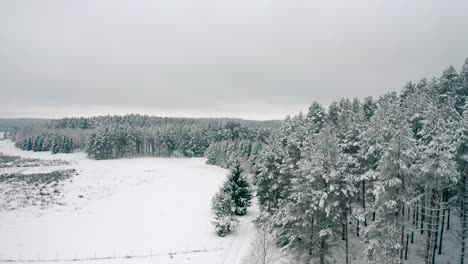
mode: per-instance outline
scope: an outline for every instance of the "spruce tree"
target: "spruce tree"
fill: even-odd
[[[59,152],[60,151],[59,142],[58,136],[54,136],[52,143],[51,150],[52,154],[55,154]]]
[[[248,181],[244,175],[242,167],[239,160],[236,160],[231,170],[227,180],[223,186],[222,191],[229,194],[234,202],[235,206],[235,214],[239,216],[245,215],[247,213],[247,209],[251,204],[252,195]]]

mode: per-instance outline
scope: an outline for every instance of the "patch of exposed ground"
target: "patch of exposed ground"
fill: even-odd
[[[34,173],[24,174],[20,172],[11,172],[10,169],[15,168],[25,168],[50,166],[69,165],[69,161],[57,160],[45,160],[6,155],[0,152],[0,211],[11,210],[31,206],[37,206],[40,208],[46,208],[54,204],[61,204],[63,187],[65,182],[73,177],[76,173],[75,169],[60,170],[44,173]]]
[[[28,167],[49,166],[68,165],[71,163],[70,162],[62,160],[57,159],[55,160],[45,160],[30,158],[22,158],[24,157],[6,155],[2,153],[0,153],[0,168],[5,168],[24,167]]]
[[[0,175],[0,211],[16,209],[31,206],[37,206],[41,208],[46,208],[54,204],[60,205],[63,197],[62,191],[64,186],[64,182],[71,179],[77,172],[73,169],[69,170],[55,171],[49,173],[27,174],[16,173],[12,174],[6,174]]]

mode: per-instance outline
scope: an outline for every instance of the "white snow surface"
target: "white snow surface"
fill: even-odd
[[[87,159],[84,153],[60,154],[53,155],[47,152],[34,153],[17,149],[11,141],[4,140],[0,142],[0,152],[9,155],[45,159],[60,159],[70,161],[71,165],[67,165],[21,168],[17,171],[25,174],[74,168],[78,173],[72,180],[65,182],[64,201],[65,205],[55,205],[44,210],[33,206],[11,211],[0,211],[0,262],[8,260],[20,261],[39,260],[39,263],[53,263],[70,261],[74,259],[87,259],[75,263],[159,263],[232,264],[241,263],[241,259],[248,251],[251,237],[254,233],[254,225],[251,221],[256,217],[257,208],[250,208],[248,215],[241,218],[240,225],[234,232],[223,238],[217,236],[210,222],[213,216],[210,210],[211,198],[218,189],[227,174],[227,170],[214,166],[206,165],[203,158],[139,158],[99,161]],[[0,173],[12,173],[11,169],[0,169]],[[176,253],[171,257],[169,253]]]

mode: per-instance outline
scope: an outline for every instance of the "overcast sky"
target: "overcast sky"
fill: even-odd
[[[449,65],[460,68],[468,54],[468,0],[420,0],[354,1],[236,0],[178,0],[124,1],[116,0],[42,1],[0,0],[0,117],[56,117],[85,115],[137,113],[174,116],[218,117],[223,116],[257,119],[278,119],[305,109],[314,100],[327,104],[342,97],[378,96],[388,91],[400,89],[408,81],[438,75]]]

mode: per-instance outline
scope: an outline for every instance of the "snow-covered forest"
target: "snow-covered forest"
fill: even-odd
[[[92,159],[112,159],[141,156],[180,157],[206,157],[207,163],[231,169],[231,176],[213,199],[214,223],[219,234],[225,236],[238,221],[235,215],[243,215],[250,202],[249,187],[244,177],[250,177],[261,212],[256,221],[272,237],[276,246],[299,263],[328,263],[333,260],[348,264],[357,258],[370,263],[439,263],[439,259],[451,259],[452,263],[465,263],[468,199],[468,112],[466,100],[468,93],[468,59],[461,69],[447,68],[440,77],[410,82],[399,92],[390,92],[378,98],[343,98],[326,106],[314,101],[307,112],[287,117],[282,121],[251,121],[220,119],[164,118],[136,115],[61,119],[34,126],[26,126],[10,133],[19,148],[36,151],[69,152],[82,149]],[[238,194],[241,189],[247,194],[239,208],[239,200],[231,200],[225,193]]]
[[[358,243],[364,252],[365,261],[371,263],[439,263],[440,255],[447,251],[454,255],[449,256],[450,263],[465,263],[468,191],[467,187],[468,149],[468,110],[465,105],[468,92],[468,59],[460,71],[448,67],[440,77],[407,84],[400,93],[388,93],[376,99],[368,97],[363,100],[343,98],[330,104],[327,109],[316,101],[311,105],[307,113],[286,118],[280,130],[271,137],[259,156],[254,167],[257,198],[264,218],[271,222],[271,232],[278,246],[292,253],[302,264],[314,259],[318,263],[329,263],[327,259],[338,251],[344,252],[338,263],[350,263],[350,243]],[[444,243],[451,236],[455,236],[456,245],[447,248]]]
[[[85,150],[89,157],[95,159],[112,159],[126,157],[151,156],[164,157],[201,157],[211,144],[223,144],[246,145],[250,148],[256,149],[265,142],[273,130],[279,127],[280,121],[251,121],[231,119],[202,119],[180,118],[164,118],[141,115],[127,115],[125,116],[106,116],[87,118],[68,118],[51,121],[43,125],[27,126],[19,128],[12,132],[16,145],[24,150],[43,151],[50,151],[54,153],[69,153],[77,149]],[[214,160],[210,163],[217,164]]]

